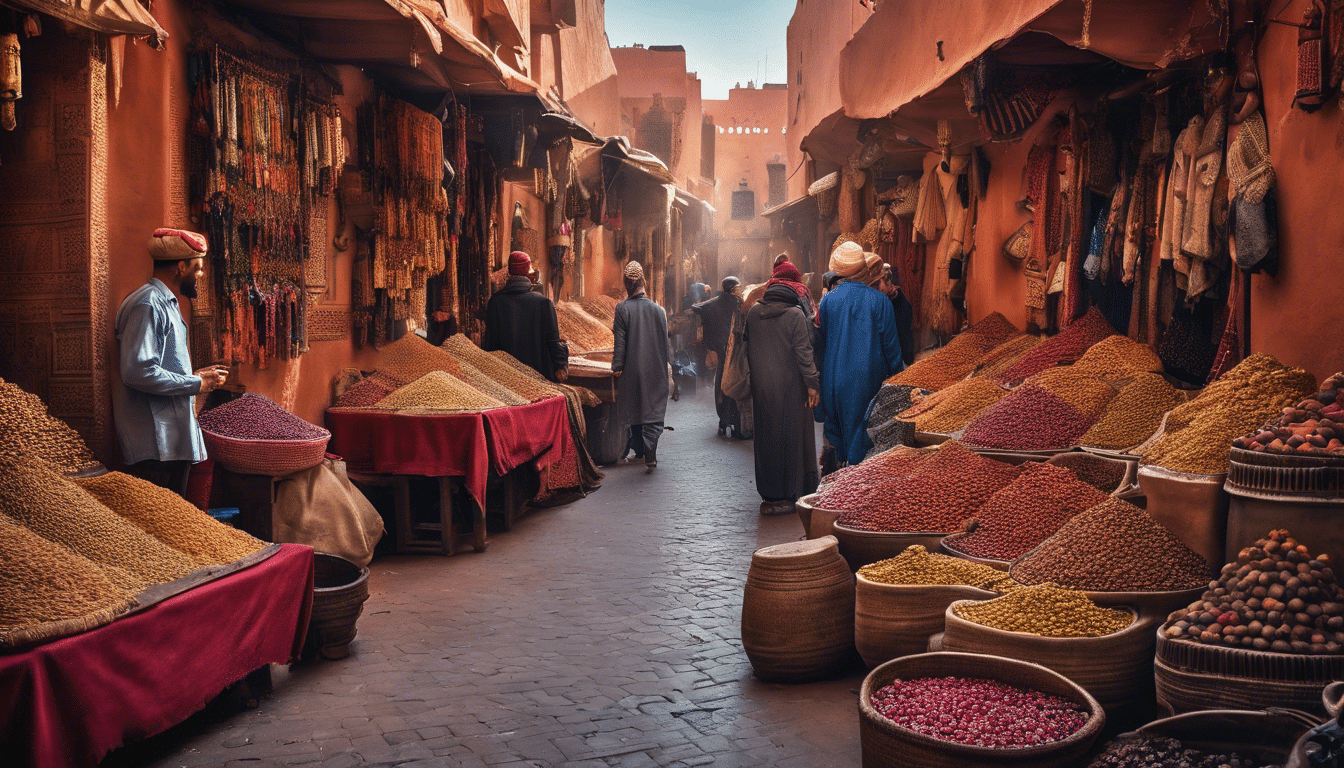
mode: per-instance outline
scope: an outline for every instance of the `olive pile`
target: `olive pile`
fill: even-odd
[[[1127,734],[1110,743],[1104,752],[1094,759],[1088,768],[1152,768],[1159,766],[1166,768],[1277,768],[1279,764],[1233,752],[1213,753],[1187,747],[1175,739],[1137,734]]]
[[[1314,453],[1328,452],[1333,453],[1344,452],[1344,401],[1340,400],[1339,389],[1344,383],[1344,373],[1337,373],[1325,382],[1320,392],[1294,406],[1285,407],[1279,419],[1263,428],[1260,432],[1234,441],[1234,447],[1254,451]]]
[[[1227,564],[1199,601],[1171,615],[1163,631],[1168,638],[1214,645],[1296,654],[1337,654],[1344,650],[1344,593],[1336,579],[1330,556],[1323,554],[1314,557],[1285,530],[1277,530],[1241,551],[1236,562]]]

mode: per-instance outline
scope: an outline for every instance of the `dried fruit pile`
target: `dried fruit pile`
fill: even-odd
[[[1285,407],[1317,391],[1315,378],[1303,369],[1286,367],[1270,356],[1257,354],[1248,357],[1218,380],[1204,389],[1198,397],[1172,410],[1168,416],[1164,433],[1143,458],[1143,462],[1175,471],[1198,474],[1219,474],[1227,471],[1231,442],[1270,420]]]
[[[396,381],[398,386],[405,385],[433,371],[444,371],[455,374],[460,371],[452,356],[413,333],[408,333],[397,341],[383,348],[378,357],[377,370]]]
[[[227,437],[240,440],[304,441],[321,439],[330,436],[327,431],[292,414],[264,396],[253,393],[248,393],[236,399],[201,413],[199,419],[202,429]]]
[[[1213,752],[1187,747],[1175,739],[1132,733],[1120,736],[1089,764],[1089,768],[1210,768],[1281,768],[1279,763],[1237,753],[1233,751]]]
[[[523,374],[497,357],[479,348],[464,335],[458,334],[446,340],[441,346],[461,362],[467,363],[507,389],[530,402],[534,402],[559,395],[560,391],[540,377],[534,377]]]
[[[866,484],[851,483],[841,489],[829,484],[823,491],[821,507],[843,511],[837,521],[841,525],[862,530],[884,532],[950,532],[960,530],[965,520],[997,491],[1012,481],[1019,473],[1019,468],[978,456],[954,440],[940,446],[930,457],[921,461],[907,474],[892,476],[878,470],[861,476]],[[857,465],[860,469],[870,462]]]
[[[1008,392],[992,380],[984,378],[972,378],[952,385],[940,391],[923,398],[900,414],[900,418],[915,421],[917,431],[951,433],[963,428],[977,415],[1006,396]]]
[[[1336,579],[1331,558],[1326,553],[1313,557],[1306,547],[1293,539],[1287,530],[1276,530],[1240,552],[1236,561],[1226,565],[1201,598],[1183,610],[1173,613],[1162,630],[1168,638],[1208,644],[1294,654],[1336,654],[1344,652],[1344,591]]]
[[[387,386],[376,377],[368,377],[349,387],[336,401],[333,407],[346,408],[352,408],[373,407],[394,390]]]
[[[1074,362],[1082,357],[1091,346],[1115,334],[1114,330],[1095,306],[1083,316],[1067,326],[1057,334],[1038,345],[1018,361],[1015,365],[999,374],[998,381],[1007,382],[1025,378],[1055,365]]]
[[[983,319],[955,337],[941,349],[888,379],[888,383],[920,387],[933,391],[937,391],[965,378],[974,371],[981,359],[996,347],[1020,333],[1006,318],[996,312]]]
[[[507,406],[526,405],[529,400],[513,392],[478,369],[473,365],[463,360],[458,360],[460,371],[456,376],[477,391],[502,403]]]
[[[1020,386],[1005,397],[979,414],[966,428],[963,438],[968,444],[1003,450],[1054,450],[1074,447],[1090,425],[1090,421],[1071,404],[1057,395],[1031,383]]]
[[[77,472],[97,464],[90,449],[79,435],[63,421],[49,415],[46,406],[39,397],[25,391],[16,385],[0,381],[0,424],[4,425],[0,432],[0,454],[19,454],[48,463],[61,472]]]
[[[1117,389],[1098,376],[1077,370],[1074,366],[1064,366],[1045,370],[1028,378],[1026,383],[1033,383],[1058,396],[1075,407],[1081,415],[1091,423],[1095,421],[1118,393]]]
[[[1036,549],[1015,562],[1011,572],[1014,578],[1025,584],[1053,583],[1066,588],[1093,591],[1142,592],[1187,590],[1207,583],[1210,566],[1147,512],[1113,497],[1075,516]]]
[[[958,552],[980,558],[998,560],[1015,560],[1054,534],[1072,517],[1106,500],[1108,496],[1082,481],[1068,469],[1047,464],[1028,463],[1015,480],[993,495],[973,516],[967,523],[968,532],[949,539],[945,544]]]
[[[876,711],[899,726],[934,739],[967,745],[996,748],[1018,748],[1042,745],[1067,739],[1086,725],[1091,715],[1084,707],[1070,700],[1028,688],[989,679],[950,677],[900,678],[872,694],[871,704]]]
[[[138,478],[117,472],[112,472],[97,477],[76,479],[76,483],[104,505],[142,530],[171,547],[188,555],[202,565],[222,565],[232,563],[264,548],[266,544],[247,533],[217,521],[175,493]]]
[[[1117,334],[1108,337],[1096,343],[1075,363],[1070,367],[1074,370],[1108,378],[1118,378],[1144,372],[1161,372],[1164,366],[1156,353],[1149,347]]]
[[[1132,625],[1136,617],[1129,611],[1099,607],[1081,591],[1064,589],[1048,584],[1023,587],[1001,597],[984,601],[969,601],[952,605],[953,613],[967,621],[1006,631],[1027,633],[1044,637],[1100,637],[1118,632]]]
[[[1081,440],[1081,445],[1115,451],[1125,450],[1138,445],[1153,435],[1159,427],[1164,414],[1182,402],[1184,396],[1168,383],[1162,376],[1155,373],[1141,373],[1134,376],[1107,405],[1093,425]]]
[[[1127,463],[1117,460],[1109,459],[1080,452],[1061,453],[1050,458],[1048,464],[1065,468],[1073,472],[1078,479],[1103,493],[1108,495],[1117,490],[1128,473]]]
[[[960,558],[939,554],[930,554],[923,545],[912,545],[896,557],[863,566],[858,570],[858,574],[868,580],[879,584],[922,586],[968,586],[998,592],[1007,592],[1020,586],[1005,572]]]
[[[573,302],[560,302],[556,306],[558,324],[561,338],[569,343],[571,353],[613,350],[615,345],[612,327],[589,314],[580,305]]]
[[[1000,374],[1012,367],[1026,355],[1043,341],[1041,337],[1029,334],[1022,334],[1004,342],[981,358],[973,376],[997,379]]]
[[[407,410],[420,409],[444,412],[472,412],[504,407],[503,403],[479,391],[457,377],[443,371],[434,371],[398,389],[377,403],[376,408],[391,410]]]
[[[1329,378],[1315,395],[1300,402],[1294,407],[1285,407],[1280,417],[1255,434],[1238,439],[1232,444],[1237,448],[1262,452],[1324,454],[1344,452],[1344,401],[1340,401],[1339,390],[1344,383],[1344,373],[1337,373]]]

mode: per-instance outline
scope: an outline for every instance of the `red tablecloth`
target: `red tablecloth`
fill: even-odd
[[[553,463],[561,458],[571,439],[565,397],[559,396],[529,404],[484,412],[491,452],[492,468],[501,476],[530,460],[534,460],[538,469]]]
[[[310,547],[287,544],[266,561],[166,600],[150,608],[97,629],[43,645],[23,653],[0,656],[0,713],[5,721],[0,731],[0,759],[9,764],[45,767],[94,765],[109,751],[129,741],[155,735],[188,718],[229,685],[267,663],[285,663],[299,655],[311,610],[313,582],[313,551]]]

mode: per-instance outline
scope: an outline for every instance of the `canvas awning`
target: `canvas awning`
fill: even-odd
[[[762,211],[760,216],[773,219],[778,218],[782,220],[792,215],[805,215],[816,216],[818,212],[816,206],[815,197],[805,194],[800,197]]]
[[[896,0],[883,3],[843,49],[840,62],[840,88],[844,114],[855,119],[882,118],[931,93],[957,76],[963,68],[981,54],[1029,31],[1048,34],[1075,48],[1092,51],[1127,66],[1142,69],[1159,69],[1221,47],[1219,23],[1207,3],[1164,0],[993,0]]]
[[[76,25],[107,34],[147,38],[151,47],[160,48],[169,35],[137,0],[0,0],[0,5],[5,5],[27,11],[35,11],[50,15]]]

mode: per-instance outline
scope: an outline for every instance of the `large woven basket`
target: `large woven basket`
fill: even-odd
[[[1222,754],[1231,751],[1268,763],[1285,764],[1299,738],[1315,725],[1314,720],[1302,712],[1276,708],[1268,711],[1233,710],[1222,709],[1188,713],[1153,721],[1138,729],[1139,734],[1178,739],[1184,746]]]
[[[1104,711],[1098,702],[1080,686],[1059,674],[1039,665],[991,655],[939,652],[907,656],[890,661],[875,669],[864,679],[859,698],[861,743],[864,768],[890,768],[894,766],[908,766],[912,768],[971,768],[977,766],[1031,766],[1035,768],[1059,768],[1080,765],[1106,724]],[[879,713],[871,704],[872,695],[896,678],[903,678],[950,675],[990,679],[1034,689],[1071,700],[1085,707],[1091,717],[1079,731],[1064,740],[1031,748],[1000,749],[970,746],[935,739],[900,727]]]
[[[1159,705],[1175,714],[1206,709],[1261,709],[1267,707],[1284,707],[1303,710],[1321,716],[1326,714],[1321,692],[1333,681],[1344,679],[1344,655],[1289,654],[1229,648],[1166,638],[1163,632],[1165,625],[1157,630],[1155,669],[1156,693]]]
[[[945,624],[945,611],[948,605],[961,600],[988,600],[999,596],[997,592],[964,585],[910,585],[884,584],[872,581],[859,574],[856,578],[855,607],[855,645],[865,664],[871,668],[895,658],[924,652],[932,636],[943,631]]]
[[[203,429],[204,440],[210,457],[232,471],[242,474],[284,476],[311,468],[322,463],[331,434],[323,429],[324,437],[308,440],[244,440],[227,437]]]
[[[832,528],[832,534],[838,539],[840,552],[852,571],[857,571],[862,566],[897,556],[912,545],[918,544],[924,546],[929,552],[938,552],[941,541],[949,533],[917,532],[879,532],[862,530],[848,527],[836,522]]]

